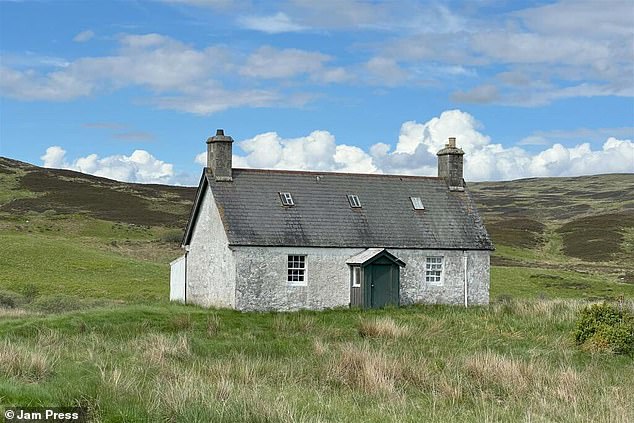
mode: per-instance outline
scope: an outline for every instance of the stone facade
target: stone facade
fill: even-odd
[[[211,190],[207,187],[202,199],[200,212],[194,227],[193,233],[187,254],[187,277],[186,302],[207,306],[235,308],[235,273],[236,267],[233,253],[228,246],[228,239],[221,221],[219,211],[214,200]]]
[[[406,263],[406,267],[401,269],[401,289],[400,296],[401,304],[423,303],[428,304],[464,304],[464,256],[467,260],[468,304],[473,305],[483,305],[489,303],[490,260],[490,253],[487,249],[482,251],[474,250],[467,251],[453,250],[391,250],[391,252]],[[443,279],[442,284],[436,285],[425,283],[425,275],[426,257],[435,257],[443,257]]]
[[[188,259],[188,302],[206,306],[229,307],[244,311],[257,310],[270,310],[285,311],[301,309],[321,309],[339,307],[347,307],[350,303],[350,272],[347,259],[366,250],[361,248],[248,247],[244,246],[228,247],[217,209],[210,203],[211,193],[206,192],[199,221],[190,248]],[[401,269],[400,282],[400,301],[402,305],[419,303],[464,305],[464,263],[467,258],[468,304],[473,305],[489,304],[489,251],[389,249],[389,251],[407,264]],[[306,286],[290,286],[287,281],[287,255],[306,255]],[[426,257],[443,257],[443,280],[441,286],[425,283],[425,271]]]
[[[236,308],[242,310],[270,310],[321,309],[348,306],[350,301],[350,273],[346,260],[350,257],[364,250],[363,249],[341,248],[259,247],[235,247],[234,252],[237,266],[236,291]],[[306,286],[290,286],[287,282],[287,263],[288,255],[306,255]]]

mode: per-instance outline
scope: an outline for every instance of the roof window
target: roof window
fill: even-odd
[[[420,197],[410,197],[413,207],[416,210],[424,210],[425,208],[422,201]]]
[[[350,194],[351,195],[347,195],[347,197],[351,207],[354,208],[361,208],[361,204],[358,196]]]
[[[280,197],[282,202],[282,205],[287,206],[294,206],[294,202],[291,193],[287,192],[279,192]]]

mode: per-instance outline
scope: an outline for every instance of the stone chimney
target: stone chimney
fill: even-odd
[[[229,136],[224,136],[224,129],[218,129],[216,135],[207,139],[207,167],[211,172],[215,178],[216,181],[232,181],[232,147],[233,139]]]
[[[438,177],[445,179],[450,190],[455,191],[460,191],[464,190],[463,171],[463,159],[464,151],[461,149],[456,147],[456,138],[452,137],[448,139],[448,143],[437,153],[438,159]]]

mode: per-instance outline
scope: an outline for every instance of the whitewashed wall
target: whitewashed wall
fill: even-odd
[[[235,264],[233,252],[228,248],[228,240],[211,190],[207,188],[204,194],[197,219],[190,242],[187,260],[187,302],[207,306],[235,308]]]
[[[490,251],[432,250],[393,250],[392,252],[405,262],[407,266],[401,269],[401,304],[423,303],[428,304],[464,304],[464,254],[467,258],[468,303],[475,305],[489,304],[490,264]],[[431,284],[425,282],[425,265],[427,256],[443,256],[443,283],[439,286]]]
[[[279,247],[235,247],[236,275],[236,307],[241,310],[276,310],[321,309],[348,306],[350,302],[349,275],[349,267],[345,262],[350,257],[359,253],[365,249],[343,248]],[[306,255],[306,286],[289,286],[287,279],[287,255]]]

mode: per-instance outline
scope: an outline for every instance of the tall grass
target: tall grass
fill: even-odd
[[[0,319],[0,396],[3,405],[47,404],[63,406],[80,404],[88,408],[96,421],[332,422],[347,421],[415,422],[424,421],[568,421],[619,422],[634,421],[633,360],[629,357],[581,352],[571,338],[576,312],[584,303],[573,301],[509,301],[484,308],[429,306],[367,312],[352,310],[288,313],[240,313],[224,310],[207,310],[181,305],[129,306],[75,312],[59,315]]]

